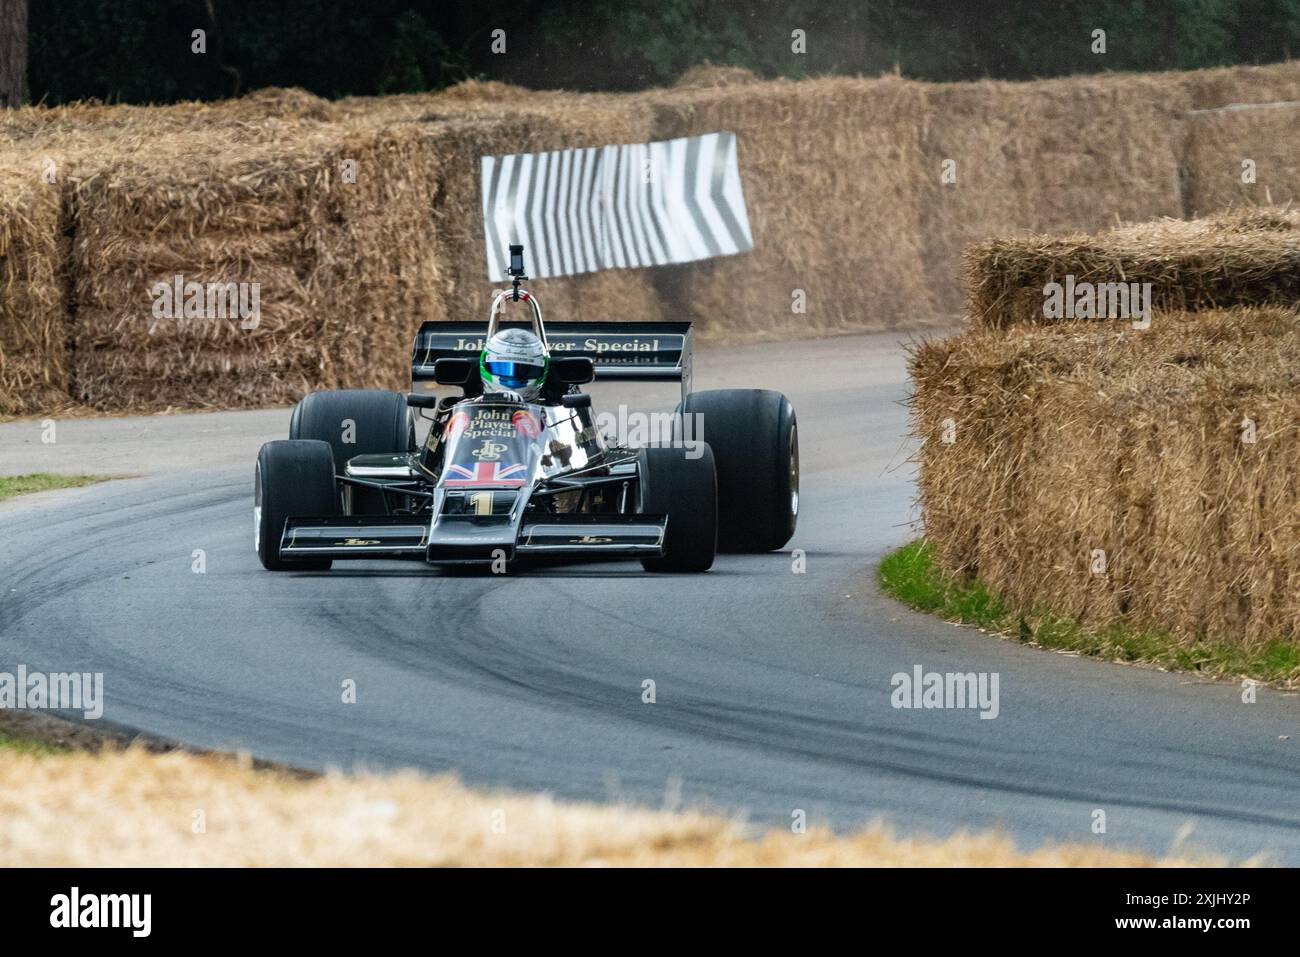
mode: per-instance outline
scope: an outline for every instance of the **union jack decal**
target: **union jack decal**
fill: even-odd
[[[525,485],[526,466],[522,464],[506,464],[498,462],[483,462],[477,464],[472,468],[455,464],[447,466],[443,485],[449,487],[487,485],[518,487]]]

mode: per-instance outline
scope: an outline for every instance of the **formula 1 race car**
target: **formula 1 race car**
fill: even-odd
[[[325,391],[307,395],[293,411],[289,439],[267,442],[259,452],[255,471],[254,516],[256,550],[265,569],[324,570],[340,559],[417,559],[433,564],[493,566],[496,571],[534,559],[638,558],[648,571],[703,572],[712,566],[717,549],[756,552],[784,547],[796,528],[799,474],[796,416],[784,394],[765,390],[691,391],[691,323],[555,323],[546,327],[536,299],[519,285],[524,273],[519,247],[512,247],[512,288],[497,293],[485,331],[476,322],[424,322],[413,349],[413,383],[458,387],[460,396],[366,390]],[[668,441],[644,448],[610,441],[597,430],[590,397],[580,386],[600,380],[680,380],[682,394]],[[497,331],[530,323],[503,323],[500,315],[509,301],[531,306],[531,329],[549,351],[545,377],[535,401],[483,392],[479,353]],[[432,419],[427,439],[417,448],[414,414]]]

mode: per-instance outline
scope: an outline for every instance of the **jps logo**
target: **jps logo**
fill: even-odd
[[[584,535],[574,541],[580,544],[605,544],[613,542],[613,538]]]
[[[475,458],[481,461],[496,461],[500,459],[502,453],[506,451],[508,447],[507,445],[490,441],[485,441],[481,447],[472,453]]]
[[[339,547],[362,547],[380,545],[380,540],[349,538],[339,543]]]

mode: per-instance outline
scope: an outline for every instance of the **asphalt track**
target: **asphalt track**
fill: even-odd
[[[1262,852],[1278,863],[1300,865],[1300,699],[1266,691],[1248,705],[1237,686],[1042,652],[914,614],[877,593],[873,566],[911,534],[913,473],[907,462],[904,362],[896,338],[875,336],[699,354],[697,387],[763,385],[788,392],[799,414],[803,467],[802,514],[793,547],[806,552],[806,573],[796,574],[791,554],[722,557],[705,576],[651,576],[634,564],[569,567],[503,577],[448,576],[415,564],[366,562],[324,573],[272,574],[260,569],[251,546],[251,458],[261,440],[285,434],[288,411],[229,414],[208,442],[162,442],[135,453],[150,476],[0,505],[0,669],[104,671],[107,722],[205,746],[235,748],[299,766],[454,771],[471,784],[661,806],[702,805],[781,827],[802,809],[809,824],[848,829],[880,817],[907,833],[999,828],[1025,847],[1064,840],[1164,851],[1180,842],[1239,860]],[[183,429],[189,417],[69,424],[57,448],[31,444],[32,423],[0,426],[5,468],[41,469],[43,454],[92,472],[119,465],[133,428]],[[919,665],[928,671],[998,673],[998,718],[983,721],[976,710],[908,710],[891,707],[891,676]],[[599,409],[627,397],[646,407],[665,407],[673,398],[663,387],[596,392]],[[356,681],[357,703],[342,703],[344,680]],[[192,571],[196,548],[206,554],[206,574]],[[1106,813],[1106,834],[1092,833],[1097,809]],[[654,681],[655,704],[642,703],[645,680]]]

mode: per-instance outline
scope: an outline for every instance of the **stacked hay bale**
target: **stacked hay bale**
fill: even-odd
[[[177,128],[166,115],[151,131],[147,114],[129,122],[131,148],[119,136],[116,151],[75,178],[75,333],[74,392],[79,400],[102,410],[251,406],[293,401],[309,389],[366,386],[403,389],[409,381],[409,345],[420,321],[483,318],[494,287],[486,278],[478,181],[480,156],[647,140],[650,115],[612,97],[522,96],[493,84],[471,84],[437,96],[343,102],[322,117],[292,96],[282,116],[237,123],[237,112],[212,116],[204,128]],[[661,313],[648,270],[538,280],[531,283],[552,314],[603,319],[654,319]],[[258,283],[262,313],[254,329],[241,322],[160,318],[153,314],[153,289],[178,277],[200,283]],[[263,95],[245,109],[264,110],[274,98]]]
[[[428,125],[431,148],[440,158],[438,193],[432,208],[440,282],[433,289],[433,318],[485,321],[493,294],[501,287],[488,280],[480,186],[480,158],[486,156],[645,142],[653,138],[650,113],[642,103],[617,96],[563,94],[512,96],[499,83],[457,87],[436,99],[417,121]],[[604,271],[528,281],[549,318],[599,321],[654,320],[665,318],[650,269]]]
[[[1300,100],[1300,61],[1265,66],[1164,73],[1079,76],[1026,83],[993,82],[926,84],[922,139],[927,184],[922,220],[926,267],[934,282],[939,309],[953,313],[961,309],[960,250],[968,243],[991,237],[1058,231],[1094,231],[1116,223],[1213,213],[1231,205],[1281,203],[1294,198],[1298,184],[1292,140],[1298,114],[1292,109],[1272,109],[1271,103]],[[1253,187],[1240,184],[1241,162],[1255,157],[1260,179]]]
[[[45,278],[34,302],[0,295],[0,337],[6,337],[8,368],[40,369],[53,386],[44,396],[31,392],[23,383],[0,376],[0,414],[32,414],[79,401],[114,410],[227,403],[224,394],[187,396],[166,385],[161,362],[151,362],[119,386],[111,377],[123,366],[95,355],[104,335],[97,322],[107,309],[119,323],[134,304],[145,317],[150,315],[148,289],[107,289],[113,277],[88,276],[81,266],[130,256],[137,240],[143,257],[168,268],[189,264],[182,237],[168,234],[177,219],[166,198],[160,200],[166,214],[151,223],[135,217],[139,232],[115,235],[111,229],[79,235],[89,213],[95,226],[96,198],[110,182],[133,191],[117,198],[122,207],[156,211],[160,204],[151,178],[117,179],[118,170],[155,165],[164,171],[160,181],[165,191],[175,163],[189,163],[201,143],[221,154],[257,141],[269,146],[287,125],[310,120],[320,125],[332,119],[332,106],[318,98],[296,90],[272,90],[217,104],[185,103],[163,108],[82,104],[52,108],[34,107],[0,112],[0,136],[5,142],[5,165],[22,171],[20,179],[8,178],[0,194],[7,206],[27,196],[41,197],[43,242],[19,244],[26,270]],[[238,245],[239,233],[211,233],[209,246]],[[42,321],[49,334],[35,340],[23,333]],[[242,254],[249,259],[266,251],[256,245]],[[109,334],[110,350],[121,350],[123,343]],[[158,386],[158,395],[142,402],[140,395]],[[79,316],[81,295],[86,295],[87,316]],[[169,376],[185,375],[189,370],[180,368]],[[220,187],[200,185],[199,192]]]
[[[478,181],[481,155],[646,141],[652,136],[650,112],[620,97],[528,94],[499,84],[469,83],[441,94],[326,103],[299,91],[266,91],[226,104],[150,108],[86,106],[13,111],[0,120],[27,163],[52,154],[60,165],[59,187],[50,191],[42,225],[49,240],[70,234],[43,273],[76,276],[70,293],[47,282],[44,302],[57,292],[63,340],[43,352],[29,343],[31,324],[6,330],[26,368],[42,370],[78,401],[103,410],[228,407],[288,402],[312,388],[377,386],[401,389],[409,382],[409,341],[423,319],[481,319],[495,287],[486,278]],[[552,315],[609,320],[658,318],[662,315],[649,269],[533,281]],[[154,316],[154,289],[177,278],[198,283],[258,283],[261,313],[254,329],[235,319],[179,319]],[[5,386],[3,412],[49,407],[48,400],[19,405]],[[26,270],[40,266],[28,241],[17,247]],[[16,207],[28,208],[31,190],[6,192]],[[12,230],[33,221],[15,217]]]
[[[1184,100],[1169,75],[1076,77],[1031,83],[985,82],[926,86],[923,149],[926,172],[922,228],[925,242],[925,267],[934,280],[939,309],[952,314],[961,309],[960,252],[967,243],[989,237],[1069,229],[1091,231],[1117,223],[1183,214],[1178,173]]]
[[[1163,311],[1228,306],[1295,302],[1300,298],[1300,213],[1266,209],[1232,212],[1196,221],[1168,219],[1113,229],[1097,235],[1034,236],[1017,239],[985,241],[968,246],[962,257],[970,320],[982,326],[1001,328],[1018,323],[1038,324],[1051,321],[1044,317],[1044,290],[1048,283],[1065,281],[1069,275],[1075,283],[1151,283],[1152,308]]]
[[[59,186],[45,181],[37,162],[0,165],[0,415],[36,414],[68,403],[69,374],[67,333],[65,320],[66,254]]]
[[[646,94],[654,109],[656,140],[724,130],[736,133],[740,173],[754,241],[753,252],[663,270],[660,282],[666,302],[683,317],[696,321],[702,338],[783,338],[925,325],[936,314],[922,257],[920,198],[926,174],[920,159],[919,124],[925,101],[922,84],[887,76],[879,79],[829,78],[798,82],[734,83],[700,86]],[[806,311],[795,311],[800,299]]]
[[[270,88],[255,91],[236,99],[211,102],[186,101],[164,106],[106,105],[95,100],[57,106],[28,106],[0,113],[0,137],[9,149],[74,151],[91,154],[109,149],[133,149],[160,133],[202,130],[217,127],[246,127],[270,121],[333,121],[341,116],[338,106],[298,88]]]
[[[408,377],[409,340],[436,275],[428,233],[437,169],[421,131],[406,126],[380,130],[293,122],[159,134],[148,150],[118,158],[76,182],[75,397],[96,408],[235,407],[289,402],[311,389],[343,385],[401,387]],[[255,287],[258,314],[189,316],[155,311],[156,287],[178,283],[243,284],[244,303],[251,306]]]
[[[1206,110],[1233,104],[1257,104],[1300,99],[1300,59],[1264,65],[1235,66],[1165,74],[1175,82],[1187,99],[1187,108],[1193,110]]]
[[[480,156],[645,141],[724,130],[737,133],[741,174],[756,248],[743,255],[653,270],[618,270],[533,282],[551,317],[610,320],[694,319],[702,340],[727,341],[922,327],[947,320],[960,299],[955,266],[963,243],[1030,230],[1085,229],[1235,203],[1288,199],[1300,186],[1288,148],[1294,109],[1259,105],[1300,99],[1300,63],[1180,74],[1084,77],[1026,83],[920,84],[894,77],[765,82],[735,69],[701,68],[675,88],[629,95],[553,94],[475,80],[441,93],[327,102],[298,90],[261,91],[228,103],[143,107],[88,105],[0,112],[0,166],[8,168],[0,201],[10,234],[0,311],[0,414],[48,408],[66,395],[103,409],[226,406],[288,401],[310,387],[404,384],[409,337],[422,318],[482,318],[494,288],[486,277],[478,180]],[[1102,275],[1136,266],[1155,274],[1162,308],[1196,307],[1203,287],[1213,303],[1271,302],[1288,291],[1291,281],[1264,262],[1275,288],[1264,289],[1252,273],[1268,250],[1211,249],[1195,282],[1159,285],[1160,262],[1120,262],[1072,237],[1085,261],[1070,265],[1082,276],[1093,262]],[[150,288],[175,274],[200,282],[260,282],[264,314],[257,330],[158,322],[152,314]],[[1036,266],[1024,246],[1008,257],[986,244],[974,310],[982,322],[1007,322],[1036,308]],[[59,168],[52,192],[31,173],[49,157]],[[1199,240],[1170,223],[1156,244]],[[1239,183],[1241,159],[1257,160],[1258,183]],[[344,182],[341,163],[358,160],[356,183]],[[1047,245],[1038,254],[1055,262],[1068,251]]]
[[[973,301],[972,328],[961,336],[922,345],[912,359],[914,426],[921,436],[920,493],[925,529],[941,567],[957,575],[977,576],[1024,613],[1045,610],[1102,623],[1117,622],[1165,628],[1187,639],[1205,635],[1246,642],[1300,636],[1300,543],[1293,530],[1300,499],[1300,377],[1294,359],[1300,352],[1300,216],[1266,212],[1202,222],[1131,227],[1094,237],[990,243],[966,260]],[[1153,281],[1156,307],[1148,329],[1126,321],[1044,322],[1042,284],[1075,270],[1094,279]],[[1038,282],[1037,309],[1026,291]],[[1233,278],[1230,265],[1252,265]]]
[[[1188,119],[1186,205],[1193,212],[1206,212],[1230,206],[1253,206],[1300,202],[1300,155],[1296,150],[1295,131],[1300,128],[1300,101],[1281,101],[1272,103],[1229,106],[1190,113]]]

